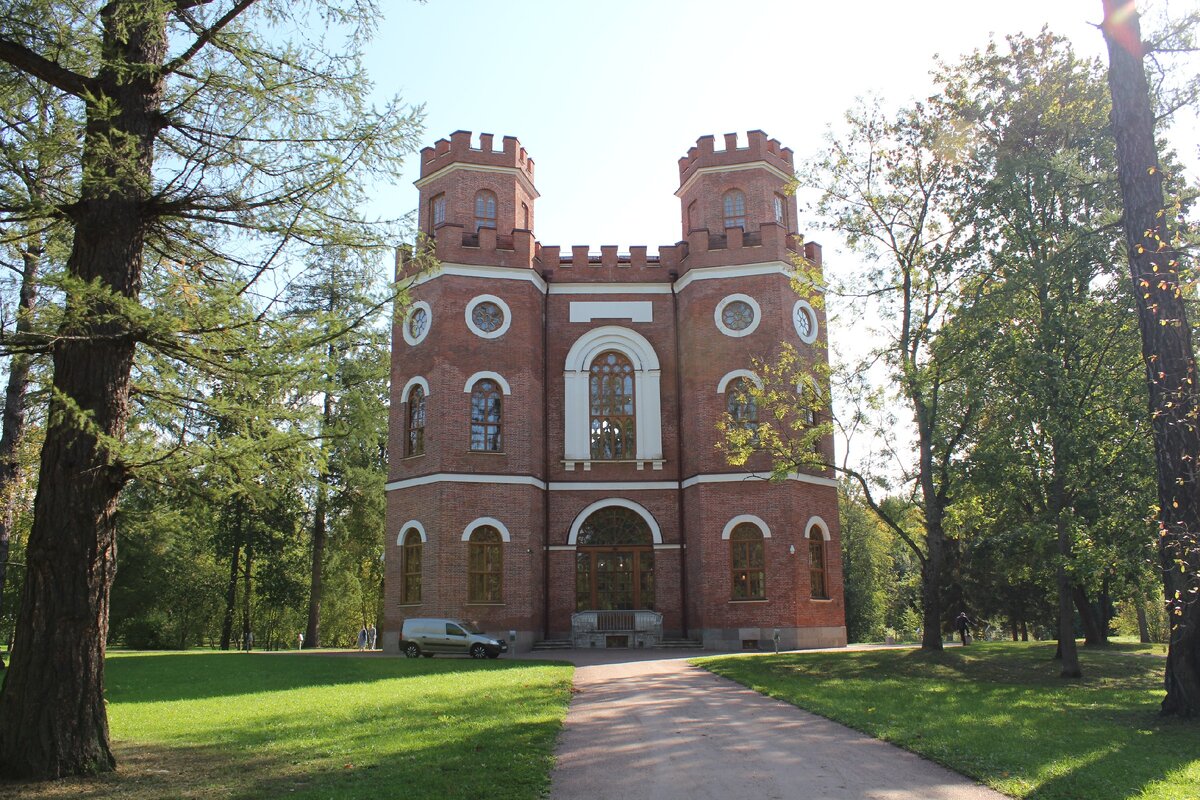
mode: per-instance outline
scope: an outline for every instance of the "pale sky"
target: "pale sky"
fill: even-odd
[[[681,238],[677,161],[700,136],[761,129],[795,151],[797,165],[821,148],[823,137],[858,96],[878,95],[894,106],[928,94],[935,54],[950,60],[1017,31],[1035,35],[1043,25],[1071,39],[1078,53],[1108,61],[1100,31],[1101,0],[946,0],[803,2],[713,2],[709,0],[609,0],[605,2],[433,0],[424,5],[404,0],[381,0],[387,16],[368,52],[368,64],[380,96],[400,93],[409,103],[426,105],[424,147],[458,129],[518,137],[536,162],[536,236],[544,245],[649,246],[651,251]],[[374,192],[374,211],[389,216],[405,214],[416,208],[417,158],[413,158],[404,183]],[[825,245],[826,273],[854,270],[853,255],[841,253],[835,235],[815,229],[813,216],[800,208],[800,233]],[[1191,116],[1176,141],[1187,163],[1197,164],[1196,117]],[[830,339],[834,358],[852,337],[839,328],[839,307],[831,303]],[[1194,8],[1199,0],[1174,0],[1171,12]]]

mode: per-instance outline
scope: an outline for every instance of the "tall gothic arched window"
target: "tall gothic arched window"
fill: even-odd
[[[425,442],[424,438],[426,411],[425,401],[426,397],[423,387],[415,384],[410,391],[408,397],[407,431],[406,444],[406,456],[413,456],[423,454]]]
[[[725,193],[723,197],[724,227],[728,228],[737,227],[745,229],[746,225],[745,196],[740,190],[733,189]]]
[[[468,544],[468,603],[501,603],[503,595],[503,539],[501,534],[494,526],[482,525],[471,532]]]
[[[754,523],[743,522],[734,527],[730,535],[732,592],[731,596],[733,600],[765,599],[765,563],[764,538],[761,530]]]
[[[474,451],[502,452],[502,395],[500,387],[494,380],[482,379],[473,384],[471,395],[470,443],[470,449]]]
[[[422,542],[420,534],[417,530],[409,528],[403,540],[402,567],[402,603],[412,604],[421,603],[422,549]]]
[[[607,351],[596,357],[590,366],[589,389],[591,457],[596,460],[626,460],[636,458],[635,368],[628,357],[617,351]]]
[[[825,599],[829,597],[826,582],[826,555],[825,541],[820,528],[814,524],[809,530],[808,535],[809,541],[811,597],[819,599]]]
[[[750,392],[751,383],[745,378],[736,378],[728,384],[726,391],[727,403],[727,410],[735,425],[751,431],[756,431],[758,427],[758,412],[756,400]]]
[[[484,190],[477,193],[475,199],[475,232],[484,227],[496,228],[496,196],[492,191]]]

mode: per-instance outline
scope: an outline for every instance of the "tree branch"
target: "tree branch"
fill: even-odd
[[[209,27],[200,32],[193,44],[183,53],[168,63],[163,70],[163,75],[169,75],[187,63],[209,43],[218,33],[258,0],[239,0],[229,11]],[[181,0],[180,6],[189,7],[209,2],[212,0]]]
[[[92,79],[72,71],[15,42],[0,37],[0,60],[46,83],[72,95],[82,98],[95,93]]]

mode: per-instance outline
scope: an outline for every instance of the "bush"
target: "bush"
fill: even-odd
[[[1161,602],[1153,601],[1141,601],[1145,612],[1149,635],[1152,642],[1166,644],[1169,637],[1169,622],[1165,605]],[[1118,612],[1114,622],[1119,635],[1126,636],[1141,637],[1137,617],[1137,600],[1124,601],[1118,605]]]

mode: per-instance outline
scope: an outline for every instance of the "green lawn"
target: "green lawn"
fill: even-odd
[[[28,798],[266,798],[447,798],[466,797],[535,798],[544,794],[553,762],[552,749],[566,711],[573,668],[568,665],[509,660],[485,661],[446,658],[413,660],[379,657],[222,653],[122,653],[108,659],[106,684],[111,733],[120,765],[115,775],[43,785],[0,785],[0,796]]]
[[[979,643],[933,655],[910,649],[697,659],[694,663],[755,689],[923,755],[1015,797],[1093,800],[1124,798],[1179,800],[1200,798],[1200,723],[1158,719],[1164,661],[1121,646],[1100,653],[1081,648],[1083,681],[1059,680],[1053,644]]]

